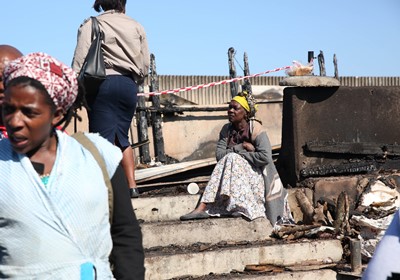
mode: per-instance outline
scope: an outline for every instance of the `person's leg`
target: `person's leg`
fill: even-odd
[[[128,182],[129,187],[132,188],[136,188],[135,173],[135,166],[133,150],[129,147],[123,151],[122,166],[126,175]]]
[[[131,197],[138,197],[139,194],[136,187],[135,174],[135,163],[133,150],[129,147],[127,147],[123,152],[123,157],[121,163],[127,178],[130,191]]]
[[[184,221],[188,220],[199,219],[204,219],[209,218],[209,216],[206,211],[207,210],[207,206],[206,203],[202,202],[200,202],[196,209],[189,213],[180,217],[180,220]]]
[[[197,206],[195,210],[192,211],[195,212],[202,212],[206,211],[206,207],[207,207],[206,203],[202,202],[200,202],[198,206]]]
[[[129,185],[131,198],[135,198],[139,196],[138,188],[136,188],[135,173],[135,162],[133,150],[130,145],[129,138],[129,130],[136,110],[137,94],[137,86],[131,78],[123,76],[118,77],[118,85],[116,97],[117,107],[117,128],[114,143],[119,147],[123,153],[121,164],[124,170]]]

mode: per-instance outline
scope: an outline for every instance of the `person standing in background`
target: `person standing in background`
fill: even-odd
[[[19,50],[14,47],[10,45],[0,45],[0,139],[4,139],[7,135],[1,116],[1,105],[3,101],[4,95],[3,73],[4,70],[6,65],[11,61],[22,56],[23,55]]]
[[[120,148],[123,153],[122,165],[129,184],[131,198],[139,196],[135,180],[135,164],[133,152],[130,146],[128,133],[136,108],[138,87],[148,74],[150,59],[146,34],[141,24],[125,14],[126,0],[95,0],[93,7],[96,12],[105,11],[97,17],[100,30],[105,35],[102,44],[102,48],[105,64],[107,77],[100,87],[96,97],[92,99],[88,98],[88,104],[90,108],[88,115],[90,132],[97,132],[106,139]],[[90,17],[79,27],[77,43],[72,64],[72,68],[79,74],[91,43],[92,23]]]

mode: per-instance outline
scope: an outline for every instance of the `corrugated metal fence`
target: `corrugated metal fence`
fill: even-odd
[[[196,103],[200,105],[211,104],[222,104],[230,101],[230,87],[228,83],[224,85],[219,85],[196,90],[192,90],[184,92],[180,92],[179,96]],[[160,91],[193,86],[204,84],[208,84],[212,82],[217,82],[229,79],[229,76],[189,76],[167,75],[159,75],[159,89]],[[350,77],[340,77],[340,81],[341,85],[358,87],[363,86],[400,86],[400,77]],[[251,78],[250,81],[252,85],[263,86],[279,86],[279,82],[286,77],[284,76],[260,76]]]

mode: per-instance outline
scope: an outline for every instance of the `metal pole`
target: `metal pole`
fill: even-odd
[[[314,58],[314,51],[308,51],[308,63],[312,62]]]

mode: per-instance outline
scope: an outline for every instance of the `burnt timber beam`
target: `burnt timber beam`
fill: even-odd
[[[356,143],[352,142],[344,142],[322,141],[308,141],[304,147],[305,152],[326,153],[348,154],[355,155],[372,155],[395,156],[400,156],[400,145],[394,144],[390,144],[367,142],[360,142]]]
[[[154,143],[154,147],[156,159],[160,162],[165,163],[167,159],[165,154],[164,143],[164,139],[162,129],[162,119],[161,112],[157,111],[152,111],[151,113],[152,119],[152,123]],[[150,92],[157,92],[159,89],[158,75],[157,75],[155,58],[154,54],[151,54],[150,59],[151,63],[150,64]],[[155,95],[151,97],[152,103],[154,108],[160,108],[160,96]]]

